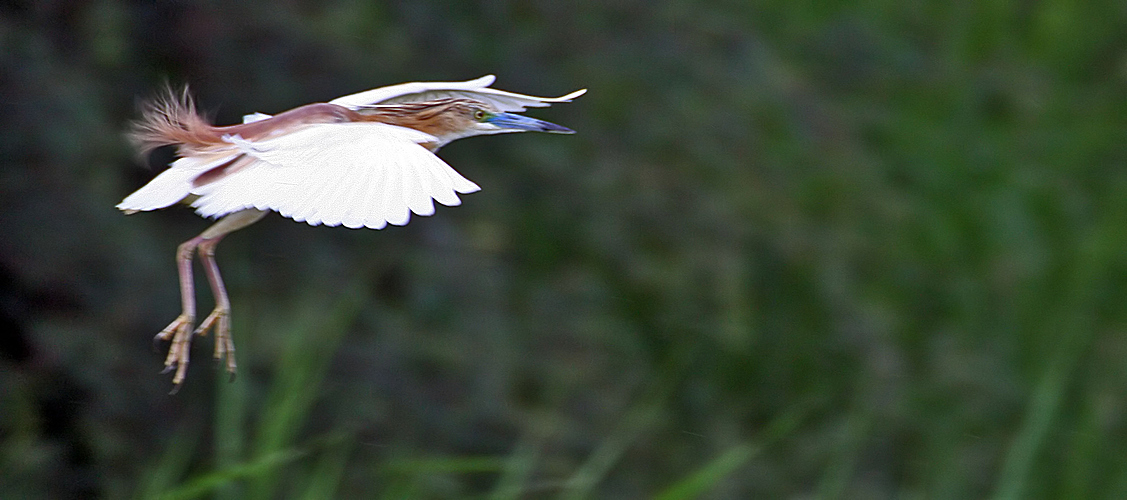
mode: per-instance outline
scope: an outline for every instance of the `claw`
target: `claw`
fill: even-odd
[[[154,342],[172,340],[164,363],[165,367],[161,373],[165,374],[176,368],[176,373],[173,379],[174,384],[179,385],[183,380],[186,374],[186,369],[189,361],[190,344],[194,319],[190,314],[181,314],[163,330],[155,336]]]
[[[172,381],[174,388],[170,394],[176,394],[186,376],[187,367],[189,363],[191,338],[196,335],[206,336],[210,330],[215,330],[215,351],[214,355],[216,359],[226,359],[226,368],[230,375],[230,380],[234,382],[236,371],[236,364],[234,356],[234,348],[230,333],[229,310],[217,306],[196,329],[192,328],[194,320],[191,315],[182,314],[154,337],[154,349],[157,342],[171,340],[162,375],[176,370]]]
[[[215,333],[215,343],[214,358],[218,360],[226,360],[226,370],[230,373],[233,382],[237,369],[234,352],[235,351],[230,332],[230,322],[228,309],[217,306],[204,320],[193,334],[204,336],[212,329]]]
[[[217,306],[197,328],[193,329],[193,316],[186,314],[182,314],[154,337],[154,350],[158,342],[171,340],[161,374],[167,374],[176,369],[172,382],[175,386],[170,394],[176,394],[186,376],[187,367],[189,363],[191,338],[196,335],[205,336],[211,331],[215,331],[215,347],[214,358],[226,360],[226,368],[230,375],[230,380],[234,381],[236,373],[236,364],[234,356],[234,347],[230,332],[229,310]]]

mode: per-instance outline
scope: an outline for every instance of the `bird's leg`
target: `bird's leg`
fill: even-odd
[[[175,393],[184,379],[189,360],[190,342],[193,334],[205,335],[211,328],[216,330],[215,358],[220,359],[226,357],[227,370],[234,376],[236,368],[234,356],[234,348],[229,326],[230,304],[214,255],[216,245],[225,235],[254,223],[263,217],[266,212],[253,209],[247,209],[227,215],[208,228],[198,236],[181,244],[178,249],[177,258],[181,286],[183,313],[156,336],[157,340],[172,340],[165,362],[165,373],[176,367],[173,383]],[[193,330],[195,307],[192,267],[192,257],[197,248],[212,290],[216,304],[215,308],[201,323],[199,327]]]
[[[177,256],[177,261],[182,300],[182,313],[171,323],[155,336],[154,342],[160,340],[165,341],[172,340],[165,362],[165,370],[161,373],[167,373],[176,367],[173,383],[177,389],[184,378],[189,359],[189,348],[195,315],[194,280],[192,270],[192,258],[196,248],[202,241],[202,237],[198,236],[183,243],[178,247]]]
[[[214,355],[216,359],[226,358],[226,367],[233,381],[236,373],[236,365],[233,342],[230,333],[230,306],[229,299],[214,256],[215,247],[223,236],[201,242],[198,251],[215,299],[215,308],[200,324],[194,333],[203,336],[211,329],[215,329],[215,350]]]

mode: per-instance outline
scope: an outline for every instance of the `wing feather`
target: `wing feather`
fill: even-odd
[[[365,197],[364,214],[364,225],[369,228],[376,229],[381,229],[387,226],[386,218],[382,217],[382,201],[385,196],[383,187],[388,182],[390,169],[377,169],[372,172],[372,179],[367,188],[367,193]]]
[[[345,177],[346,172],[338,172],[325,182],[324,189],[312,199],[316,200],[321,199],[332,200],[332,203],[323,204],[311,203],[311,215],[304,221],[312,225],[324,224],[328,226],[334,226],[333,221],[339,218],[343,208],[347,208],[348,201],[344,195],[348,185],[355,180],[356,172],[347,172],[348,178]]]
[[[200,196],[192,203],[200,215],[215,217],[249,207],[277,211],[284,216],[313,225],[382,228],[388,223],[402,225],[407,223],[411,214],[429,215],[434,213],[433,198],[446,205],[459,204],[458,193],[470,193],[480,189],[419,144],[436,140],[433,136],[410,129],[374,122],[309,125],[294,132],[261,140],[250,141],[237,136],[224,137],[237,151],[258,160],[223,179],[192,189],[191,193]],[[431,178],[445,178],[447,182],[432,182]]]
[[[359,107],[386,102],[390,99],[401,98],[437,91],[472,90],[489,87],[495,80],[495,76],[487,75],[476,79],[462,82],[418,82],[406,83],[382,87],[333,99],[330,103],[355,109]],[[419,99],[420,102],[428,99]]]
[[[413,175],[405,175],[402,177],[404,185],[404,203],[412,212],[421,215],[427,211],[427,205],[430,205],[430,210],[433,211],[433,207],[432,198],[422,182],[425,172],[425,167],[412,172]]]
[[[382,204],[384,211],[384,218],[389,224],[396,225],[405,225],[409,217],[409,211],[404,200],[404,173],[403,168],[393,168],[388,171],[390,177],[387,187],[387,192]]]
[[[364,204],[373,169],[356,169],[356,175],[346,183],[345,191],[342,197],[342,204],[327,212],[324,217],[328,219],[339,219],[341,225],[352,228],[363,227],[364,223],[362,213],[364,209]],[[339,213],[339,218],[334,214]]]
[[[115,207],[128,213],[160,209],[173,205],[191,194],[193,181],[200,175],[209,170],[235,159],[237,153],[225,152],[214,154],[206,154],[178,159],[151,181],[124,199]]]
[[[328,103],[338,105],[354,110],[361,110],[382,105],[429,101],[446,98],[468,98],[488,103],[503,112],[520,112],[529,107],[546,107],[556,103],[567,102],[586,93],[586,88],[558,97],[539,97],[515,93],[489,88],[495,81],[495,76],[487,75],[476,79],[460,82],[414,82],[382,87],[333,99]],[[249,123],[271,117],[263,112],[244,115],[244,123]]]
[[[495,80],[494,75],[487,75],[480,78],[463,82],[415,82],[383,87],[334,99],[330,103],[356,110],[379,105],[428,101],[445,98],[469,98],[485,102],[504,112],[518,112],[530,107],[547,107],[554,103],[567,102],[585,93],[586,89],[579,90],[563,96],[554,98],[532,96],[488,88]]]
[[[369,188],[372,182],[371,178],[374,169],[359,169],[356,180],[354,178],[349,194],[348,209],[341,218],[341,224],[351,229],[355,229],[364,226],[364,215],[363,210],[369,194]]]

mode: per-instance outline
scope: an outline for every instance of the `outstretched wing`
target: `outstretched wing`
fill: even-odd
[[[551,98],[524,95],[488,88],[495,80],[495,76],[487,75],[477,79],[461,82],[413,82],[378,88],[334,99],[329,103],[338,105],[354,110],[361,110],[382,105],[410,102],[422,102],[445,98],[469,98],[488,103],[503,112],[516,112],[523,111],[528,107],[547,107],[554,103],[567,102],[584,94],[587,89],[582,89],[560,97]],[[255,113],[244,116],[244,124],[271,117],[270,115]]]
[[[463,82],[415,82],[383,87],[334,99],[330,103],[356,110],[383,104],[392,104],[410,102],[421,102],[445,98],[470,98],[490,104],[504,112],[521,112],[527,107],[546,107],[553,103],[567,102],[585,93],[585,88],[560,97],[553,98],[530,96],[488,88],[495,80],[494,75],[487,75],[480,78]]]
[[[238,158],[239,154],[228,150],[209,152],[178,159],[168,168],[142,187],[128,196],[115,207],[129,214],[141,211],[148,211],[160,209],[176,204],[192,194],[192,190],[195,179],[211,170],[234,161]]]
[[[193,188],[191,193],[200,196],[191,203],[201,216],[214,217],[249,208],[278,211],[283,216],[314,225],[381,228],[388,224],[405,225],[412,212],[423,217],[435,212],[433,201],[449,206],[461,204],[457,194],[479,191],[478,187],[419,144],[438,140],[434,136],[410,129],[374,122],[353,123],[315,124],[281,136],[253,141],[236,136],[223,137],[243,155],[254,160],[219,179]]]

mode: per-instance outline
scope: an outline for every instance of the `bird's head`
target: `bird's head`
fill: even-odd
[[[436,148],[455,140],[478,135],[531,131],[572,134],[573,130],[549,122],[499,110],[488,103],[468,98],[444,98],[430,101],[389,105],[379,105],[368,108],[368,114],[379,116],[381,121],[418,130],[432,135],[440,139],[440,143],[432,146]]]
[[[576,132],[568,128],[545,121],[513,113],[503,112],[486,103],[470,99],[457,99],[451,101],[441,115],[446,123],[447,132],[439,137],[450,140],[478,135],[531,131],[542,132],[571,134]]]

